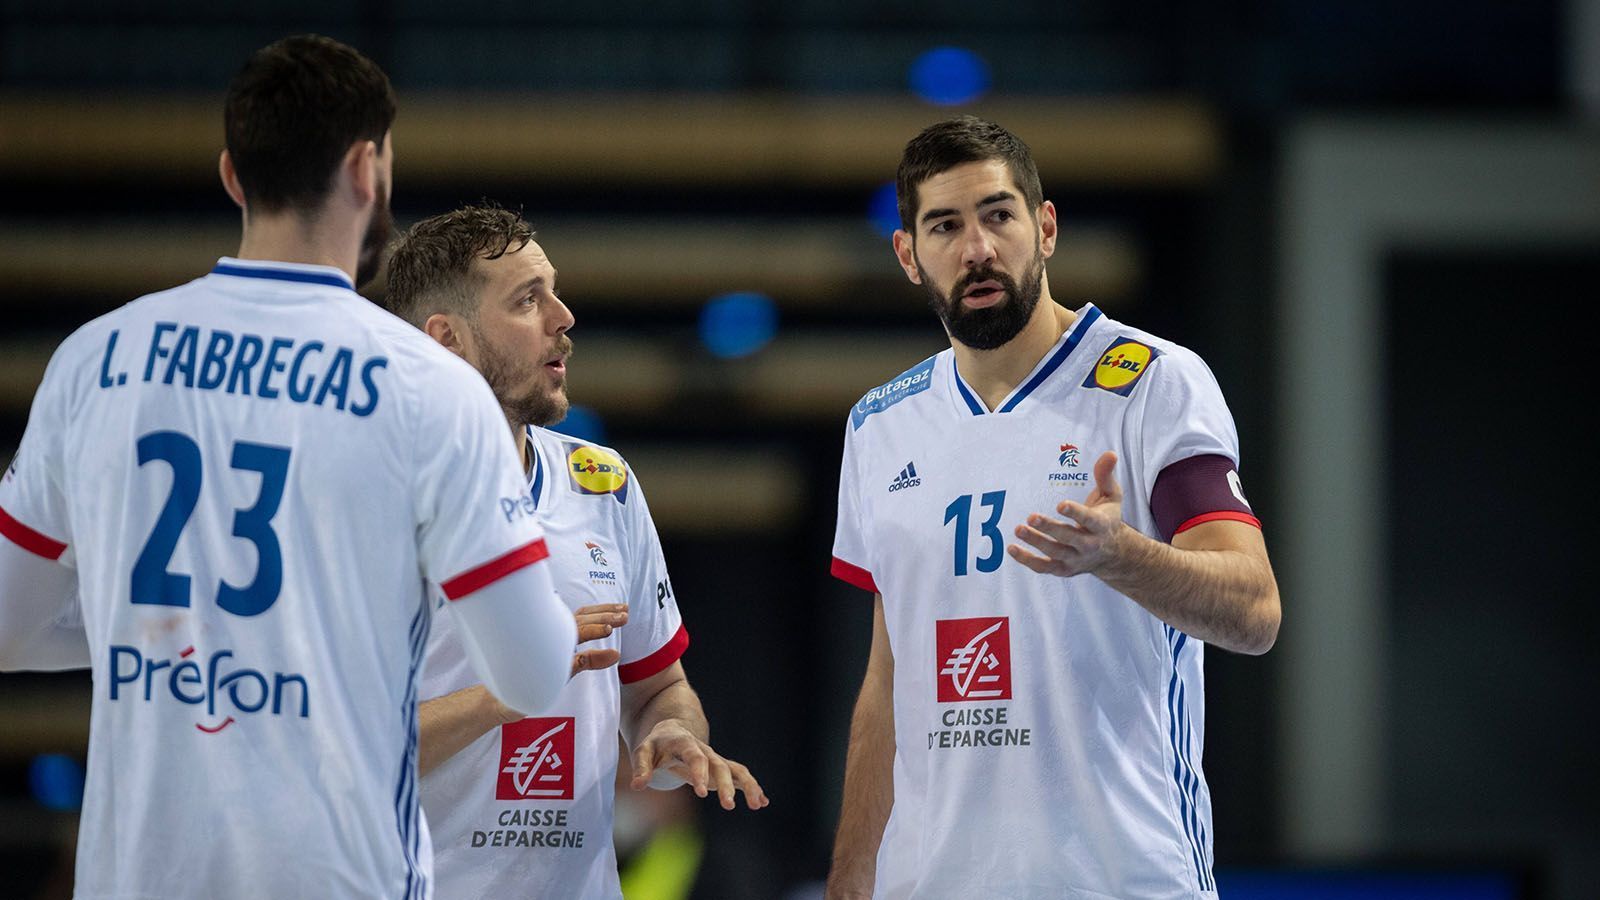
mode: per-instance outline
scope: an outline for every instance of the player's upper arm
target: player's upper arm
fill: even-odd
[[[462,625],[462,638],[477,673],[506,704],[530,713],[545,705],[565,681],[577,632],[570,613],[555,592],[545,559],[549,555],[541,529],[523,501],[528,489],[507,422],[483,379],[462,361],[445,358],[420,405],[419,426],[411,437],[417,450],[413,487],[419,562],[426,578],[439,585]]]
[[[853,419],[847,426],[841,461],[835,538],[830,573],[848,584],[878,594],[867,536],[869,532],[863,526],[860,494],[858,489],[856,431]]]
[[[653,519],[636,472],[628,467],[627,476],[632,482],[621,511],[626,530],[626,555],[629,614],[628,624],[621,629],[619,675],[623,687],[654,680],[670,669],[682,672],[679,661],[689,646],[689,634],[682,618]],[[614,495],[600,501],[612,502]]]

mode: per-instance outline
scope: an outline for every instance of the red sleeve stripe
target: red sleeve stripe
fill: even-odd
[[[832,575],[860,589],[874,593],[881,593],[878,589],[871,573],[867,570],[835,557],[833,557],[830,571]]]
[[[679,629],[663,646],[648,656],[635,662],[619,665],[618,670],[620,682],[626,684],[641,681],[661,672],[681,658],[689,644],[689,635],[681,623]]]
[[[1242,522],[1260,529],[1262,525],[1258,518],[1251,514],[1235,511],[1224,510],[1197,515],[1184,522],[1175,530],[1174,535],[1179,534],[1198,525],[1213,521],[1226,520]]]
[[[12,541],[23,549],[49,560],[58,560],[68,546],[32,529],[13,518],[4,509],[0,507],[0,534]]]
[[[526,566],[547,558],[549,553],[545,540],[541,538],[441,583],[441,587],[447,599],[453,601],[458,600]]]

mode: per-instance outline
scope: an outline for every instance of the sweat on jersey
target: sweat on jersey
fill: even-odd
[[[422,798],[434,843],[438,900],[511,897],[559,900],[621,900],[612,834],[621,684],[637,682],[665,670],[680,658],[688,643],[653,521],[636,475],[615,451],[540,428],[527,429],[533,464],[525,504],[503,511],[509,517],[537,515],[546,533],[556,591],[573,610],[592,604],[627,602],[629,621],[604,639],[583,644],[582,649],[618,649],[621,655],[619,666],[576,674],[545,715],[494,728],[422,778]],[[420,695],[426,700],[477,684],[453,623],[442,619],[428,642]]]
[[[20,546],[75,568],[94,684],[87,775],[76,866],[77,898],[430,897],[431,850],[416,787],[416,679],[432,616],[430,583],[460,597],[544,556],[543,534],[532,517],[505,518],[502,503],[527,491],[497,403],[476,370],[353,291],[347,274],[332,267],[224,259],[210,274],[180,287],[141,298],[80,328],[56,350],[38,392],[14,466],[0,485],[0,533]]]
[[[1016,526],[1036,512],[1054,516],[1060,500],[1083,501],[1092,489],[1094,461],[1106,451],[1117,451],[1124,519],[1156,539],[1216,517],[1257,523],[1237,485],[1237,436],[1219,389],[1207,366],[1191,351],[1109,319],[1090,304],[1029,375],[991,412],[961,378],[947,349],[864,396],[852,410],[844,443],[833,573],[850,583],[881,594],[894,661],[894,802],[878,853],[875,899],[971,896],[1169,899],[1213,897],[1210,794],[1200,768],[1204,729],[1202,643],[1176,631],[1091,575],[1064,578],[1036,574],[1004,554]],[[1160,527],[1150,505],[1156,482],[1175,462],[1221,458],[1223,465],[1171,480],[1187,482],[1165,507],[1188,507],[1170,527]]]

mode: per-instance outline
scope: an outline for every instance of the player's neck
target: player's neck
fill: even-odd
[[[1077,319],[1077,314],[1053,301],[1046,293],[1040,300],[1034,314],[1020,332],[1008,342],[991,350],[977,350],[952,340],[956,364],[961,377],[981,398],[987,409],[993,410],[1018,386]]]
[[[345,235],[334,233],[337,229],[322,227],[324,223],[309,223],[295,214],[252,216],[244,230],[237,258],[242,259],[322,265],[338,268],[354,279],[360,250],[361,235],[351,229],[341,229],[352,233]]]

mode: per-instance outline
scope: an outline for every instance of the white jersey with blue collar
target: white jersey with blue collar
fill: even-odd
[[[1089,494],[1095,459],[1116,450],[1126,521],[1146,534],[1158,534],[1149,498],[1166,467],[1195,456],[1238,458],[1235,428],[1213,376],[1197,355],[1110,319],[1091,304],[1013,392],[990,411],[960,376],[952,349],[942,352],[861,398],[846,429],[833,573],[881,596],[894,658],[894,804],[877,859],[877,899],[949,897],[1193,898],[1213,896],[1210,795],[1200,768],[1204,729],[1202,644],[1171,628],[1091,575],[1066,579],[1036,574],[1006,556],[1004,548],[1025,516]],[[1255,522],[1248,514],[1225,510],[1211,515]]]
[[[651,677],[675,663],[689,645],[654,525],[636,474],[614,450],[542,428],[527,429],[532,462],[526,508],[505,508],[504,516],[537,515],[547,535],[556,590],[573,610],[592,604],[627,602],[629,622],[606,638],[584,644],[583,649],[619,649],[619,666],[576,674],[545,714],[496,728],[438,766],[422,779],[422,798],[434,840],[439,900],[512,897],[560,900],[621,900],[612,836],[621,685]],[[421,695],[426,701],[476,684],[454,623],[441,619],[428,642]]]
[[[430,844],[418,804],[415,760],[417,675],[432,613],[428,582],[457,597],[541,558],[545,550],[536,521],[503,517],[500,502],[526,491],[498,406],[480,375],[410,326],[357,295],[345,272],[322,266],[223,259],[210,274],[180,287],[141,298],[82,327],[57,349],[39,389],[15,463],[0,485],[0,534],[27,550],[75,569],[94,683],[86,791],[81,819],[75,891],[78,898],[287,897],[431,897]]]

